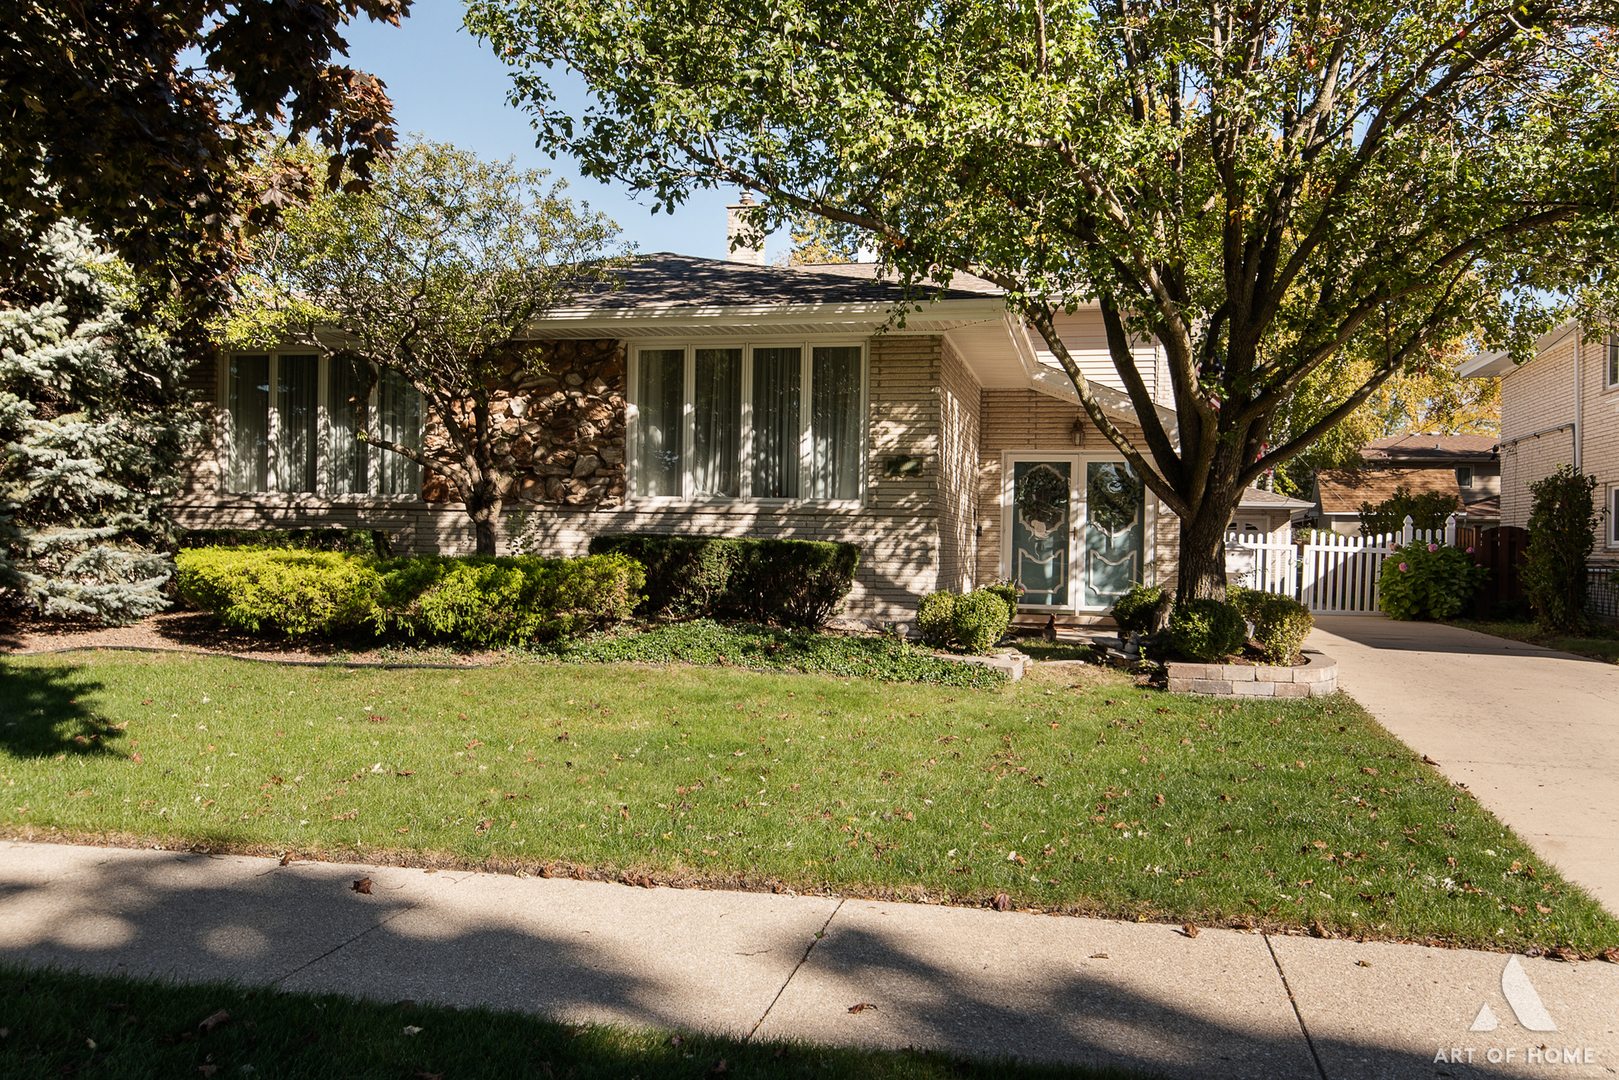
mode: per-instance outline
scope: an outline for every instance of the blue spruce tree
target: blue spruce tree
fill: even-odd
[[[125,265],[98,247],[84,227],[61,222],[39,244],[25,287],[0,293],[0,499],[0,590],[50,616],[90,616],[113,624],[137,620],[168,606],[163,591],[173,566],[159,550],[165,532],[160,507],[177,486],[180,458],[201,429],[201,417],[188,403],[180,380],[188,360],[152,323],[132,317],[137,285]]]

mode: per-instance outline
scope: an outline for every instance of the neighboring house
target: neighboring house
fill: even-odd
[[[1496,438],[1489,436],[1416,434],[1387,437],[1371,442],[1360,450],[1365,469],[1318,471],[1312,496],[1317,527],[1352,536],[1360,535],[1359,513],[1362,503],[1377,504],[1391,497],[1399,486],[1416,495],[1439,492],[1456,496],[1468,524],[1488,529],[1500,523],[1501,467],[1495,450]]]
[[[1463,377],[1501,377],[1501,523],[1525,528],[1531,509],[1530,485],[1568,464],[1597,479],[1595,493],[1601,515],[1591,561],[1598,565],[1619,565],[1619,343],[1613,334],[1597,342],[1586,341],[1579,324],[1571,321],[1538,339],[1534,358],[1518,367],[1504,352],[1475,356],[1460,366]]]
[[[924,299],[896,326],[890,314],[905,296],[867,264],[774,268],[744,249],[727,262],[660,253],[638,259],[616,291],[588,294],[537,322],[523,343],[544,354],[543,374],[513,373],[494,403],[514,480],[502,549],[520,532],[544,554],[579,555],[593,535],[637,531],[688,535],[781,537],[854,542],[863,553],[847,613],[870,620],[909,620],[922,596],[937,589],[964,590],[1010,576],[1021,581],[1027,610],[1084,620],[1098,616],[1135,582],[1172,583],[1178,526],[1080,410],[1073,386],[1036,335],[1009,314],[997,288],[960,276],[935,300]],[[351,374],[324,360],[292,351],[223,357],[196,370],[193,383],[216,407],[217,425],[172,513],[184,526],[249,527],[351,526],[389,529],[400,551],[470,552],[471,524],[440,482],[397,457],[356,443],[332,403],[350,396]],[[1115,423],[1134,434],[1136,415],[1108,356],[1102,323],[1094,306],[1061,319],[1058,328]],[[382,388],[379,419],[397,441],[441,448],[444,432],[397,379]],[[1168,427],[1173,423],[1167,364],[1154,343],[1142,342],[1139,363]]]
[[[1243,494],[1230,524],[1230,529],[1243,534],[1263,534],[1269,543],[1291,543],[1293,524],[1315,509],[1315,503],[1256,488],[1248,488]]]

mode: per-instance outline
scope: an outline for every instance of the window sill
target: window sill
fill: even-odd
[[[629,509],[664,509],[715,510],[741,512],[768,510],[851,513],[866,509],[862,500],[745,499],[716,498],[712,499],[660,498],[642,497],[625,500],[624,508]]]
[[[236,502],[247,502],[269,508],[306,506],[311,507],[344,506],[367,507],[408,507],[425,508],[438,505],[427,503],[419,495],[343,494],[220,491],[215,495],[218,499]]]

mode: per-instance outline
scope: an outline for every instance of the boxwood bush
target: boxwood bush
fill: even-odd
[[[258,548],[201,548],[177,554],[177,585],[184,597],[197,606],[216,613],[227,625],[251,632],[276,631],[295,637],[324,637],[363,630],[482,644],[546,641],[615,623],[627,617],[640,599],[645,570],[633,560],[621,555],[565,559],[430,556],[390,559],[330,552],[307,552]]]
[[[1147,633],[1151,630],[1156,609],[1163,600],[1165,590],[1160,586],[1146,586],[1137,584],[1116,602],[1112,612],[1122,634],[1127,635],[1131,632]]]
[[[923,640],[929,646],[940,648],[949,645],[954,636],[953,618],[955,605],[959,595],[948,591],[939,591],[926,596],[919,603],[917,617],[917,629]]]
[[[1249,590],[1249,610],[1253,613],[1242,612],[1255,626],[1254,636],[1267,662],[1274,664],[1289,664],[1299,652],[1314,623],[1313,616],[1306,606],[1288,597]]]
[[[1002,596],[983,590],[977,590],[959,597],[954,603],[951,617],[954,639],[970,654],[983,654],[990,652],[1006,631],[1010,622],[1007,606]]]
[[[794,540],[701,538],[638,534],[608,534],[591,539],[590,554],[620,554],[635,559],[647,568],[646,599],[639,609],[641,614],[737,618],[757,623],[807,627],[820,626],[838,611],[852,586],[860,552],[855,544]]]
[[[1190,601],[1171,616],[1168,626],[1171,647],[1186,659],[1208,663],[1215,662],[1242,647],[1245,635],[1245,620],[1235,607],[1220,601],[1205,598]]]

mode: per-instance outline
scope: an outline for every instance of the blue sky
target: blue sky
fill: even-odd
[[[725,204],[736,197],[736,191],[699,192],[673,214],[652,215],[649,204],[633,200],[625,188],[581,177],[575,161],[561,156],[554,161],[537,148],[528,115],[508,103],[509,77],[491,50],[460,28],[464,9],[461,0],[414,0],[411,15],[397,28],[363,19],[346,27],[351,64],[384,80],[394,104],[398,130],[457,145],[491,159],[515,158],[522,167],[547,169],[569,181],[569,195],[616,220],[626,238],[644,252],[668,251],[713,258],[726,258]],[[559,74],[554,87],[562,101],[577,109],[586,100],[582,82]],[[779,245],[773,240],[769,251],[773,257]]]

